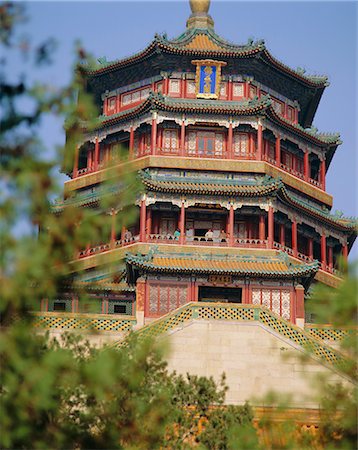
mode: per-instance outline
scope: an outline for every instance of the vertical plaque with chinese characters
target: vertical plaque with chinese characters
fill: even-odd
[[[226,62],[210,60],[193,60],[192,63],[196,65],[196,98],[212,99],[216,99],[219,97],[220,93],[221,71],[221,67],[226,65]]]

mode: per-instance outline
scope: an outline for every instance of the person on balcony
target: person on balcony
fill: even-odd
[[[192,227],[191,229],[187,228],[186,233],[187,241],[189,241],[189,242],[194,240],[194,230]]]
[[[131,241],[133,236],[132,235],[131,231],[127,229],[126,230],[124,234],[124,241],[127,242]]]
[[[206,232],[205,237],[206,241],[211,241],[212,243],[213,239],[213,233],[212,229],[210,229]]]
[[[177,228],[174,233],[174,238],[175,240],[179,240],[180,234],[181,234],[179,228]]]
[[[227,234],[223,228],[220,232],[219,237],[219,242],[226,242],[227,236]]]

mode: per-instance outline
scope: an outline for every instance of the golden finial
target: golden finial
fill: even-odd
[[[210,5],[210,0],[189,0],[192,13],[208,13],[208,12]]]
[[[210,5],[210,0],[189,0],[192,13],[187,22],[187,28],[195,28],[204,29],[213,28],[214,24],[213,20],[208,13]]]

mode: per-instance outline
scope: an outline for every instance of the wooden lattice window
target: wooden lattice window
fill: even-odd
[[[248,155],[249,151],[249,137],[247,133],[234,133],[233,146],[234,156],[239,157],[245,157]]]
[[[149,295],[147,309],[147,315],[152,316],[158,316],[163,315],[187,303],[188,301],[188,286],[183,284],[172,284],[150,283],[149,288]]]
[[[178,130],[172,129],[164,129],[163,132],[163,142],[162,146],[164,152],[169,152],[172,150],[176,150],[178,147]]]
[[[200,156],[206,156],[210,157],[215,156],[222,156],[224,149],[224,138],[223,133],[219,133],[206,131],[200,131],[196,132],[188,132],[188,154],[196,154]]]
[[[257,97],[257,88],[254,86],[250,85],[249,90],[249,96],[252,100],[256,95]]]
[[[108,98],[107,103],[107,114],[109,115],[113,114],[117,112],[117,97],[113,96],[113,97]]]
[[[149,88],[144,88],[142,89],[130,92],[127,93],[122,95],[122,106],[126,106],[130,104],[135,103],[142,101],[143,101],[149,96],[150,90]]]
[[[244,83],[240,83],[234,82],[233,85],[233,97],[239,98],[237,97],[243,97],[244,95]]]
[[[261,305],[266,307],[275,313],[287,320],[290,320],[291,316],[291,294],[289,290],[283,289],[275,289],[257,288],[253,288],[252,291],[252,303],[255,305]]]
[[[295,119],[295,111],[293,107],[289,106],[288,105],[287,112],[287,119],[291,121],[294,121]]]
[[[285,110],[285,106],[284,103],[274,98],[273,99],[273,108],[277,114],[284,115]]]

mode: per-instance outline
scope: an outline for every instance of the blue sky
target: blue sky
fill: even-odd
[[[264,39],[267,47],[276,58],[293,68],[304,67],[309,74],[327,74],[331,84],[325,91],[313,124],[321,131],[340,132],[343,143],[338,149],[328,172],[327,191],[334,196],[333,210],[341,210],[348,216],[357,215],[357,101],[357,2],[268,2],[211,1],[210,13],[215,22],[215,32],[234,43],[245,43],[249,37]],[[144,2],[131,1],[93,2],[64,2],[26,2],[29,20],[22,28],[22,32],[27,34],[35,44],[51,36],[55,38],[58,44],[52,67],[30,73],[31,77],[58,85],[68,82],[73,59],[74,41],[79,39],[84,47],[96,57],[106,56],[108,60],[122,58],[143,49],[152,39],[155,33],[167,32],[169,38],[183,33],[190,10],[188,1]],[[45,120],[41,131],[44,141],[50,146],[64,142],[62,124],[54,120]],[[19,63],[14,62],[11,67],[17,74],[22,68]]]

